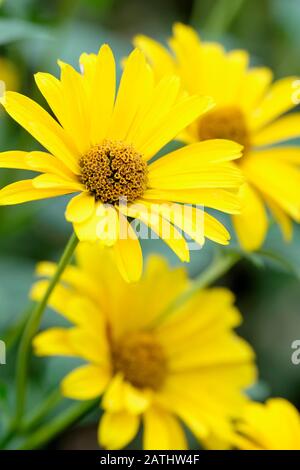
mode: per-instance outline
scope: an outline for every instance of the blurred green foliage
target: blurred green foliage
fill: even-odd
[[[103,42],[110,42],[119,61],[131,48],[130,41],[133,35],[142,32],[163,40],[170,35],[173,21],[189,22],[201,32],[204,38],[221,40],[228,48],[246,48],[252,53],[252,63],[272,66],[276,77],[300,72],[299,45],[300,35],[300,2],[296,0],[174,0],[143,2],[139,0],[11,0],[3,0],[0,7],[0,54],[8,57],[16,64],[20,77],[21,91],[45,104],[34,86],[33,74],[38,71],[57,72],[56,59],[61,59],[76,65],[81,51],[96,51]],[[294,239],[290,245],[284,246],[277,228],[273,226],[264,247],[263,253],[248,257],[219,282],[233,288],[245,319],[241,332],[257,350],[262,383],[254,393],[261,399],[267,393],[284,396],[300,407],[300,366],[291,365],[291,342],[300,337],[300,291],[297,276],[300,271],[300,230],[296,228]],[[65,221],[63,213],[67,198],[0,208],[0,337],[14,338],[13,332],[22,326],[20,314],[25,310],[36,261],[44,259],[57,259],[72,229]],[[55,386],[64,372],[71,367],[70,360],[55,359],[48,361],[34,359],[32,363],[32,380],[30,387],[28,410]],[[0,149],[31,149],[38,148],[32,138],[0,111]],[[0,366],[0,422],[7,420],[13,402],[10,391],[13,384],[12,373],[15,357],[15,347],[8,351],[7,366]],[[216,248],[209,243],[201,250],[193,252],[190,272],[193,277],[210,261]],[[174,263],[178,262],[161,241],[146,241],[143,246],[146,253],[157,251],[162,253]],[[16,172],[3,169],[0,176],[1,186],[15,179]],[[43,324],[58,323],[58,318],[47,314]],[[235,241],[230,249],[238,249]]]

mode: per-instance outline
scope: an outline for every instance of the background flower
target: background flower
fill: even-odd
[[[158,77],[168,72],[177,72],[182,79],[184,88],[190,93],[209,94],[216,102],[216,107],[189,126],[180,138],[188,143],[214,138],[225,138],[233,140],[244,146],[243,158],[238,163],[242,169],[247,182],[241,189],[242,213],[233,217],[233,222],[241,244],[245,249],[252,250],[260,248],[265,239],[268,227],[267,214],[263,203],[266,203],[282,230],[285,239],[290,240],[292,233],[291,219],[300,222],[299,190],[300,176],[299,170],[300,152],[298,146],[269,148],[277,144],[300,136],[300,117],[298,113],[283,116],[284,113],[296,107],[299,102],[299,80],[297,76],[287,77],[272,83],[272,71],[265,67],[249,67],[249,56],[245,50],[235,50],[226,52],[221,44],[201,41],[195,30],[182,24],[174,24],[173,35],[169,41],[171,53],[158,43],[144,36],[136,36],[134,40],[135,45],[145,52]]]
[[[300,450],[300,417],[296,408],[286,400],[279,398],[273,398],[268,400],[265,404],[252,402],[247,405],[243,418],[236,426],[239,433],[234,441],[235,445],[242,450]]]
[[[76,369],[63,379],[60,390],[64,396],[79,400],[93,399],[103,394],[102,403],[104,414],[100,421],[99,441],[105,448],[114,449],[126,446],[136,435],[140,422],[144,423],[144,449],[182,449],[188,446],[178,418],[184,422],[200,440],[208,438],[211,433],[223,440],[229,440],[231,433],[231,420],[240,414],[246,400],[245,389],[254,383],[255,377],[254,354],[249,345],[235,334],[233,329],[240,324],[241,318],[239,312],[233,305],[233,295],[227,289],[217,288],[199,291],[169,314],[165,313],[179,295],[186,291],[190,283],[183,268],[171,270],[163,259],[155,257],[150,258],[143,278],[138,284],[130,285],[123,281],[118,272],[108,249],[82,243],[77,250],[77,265],[67,268],[59,285],[50,298],[50,306],[75,325],[71,328],[53,328],[39,334],[34,341],[36,355],[61,355],[81,357],[88,363]],[[40,281],[33,287],[32,298],[39,301],[49,281]],[[38,267],[38,274],[51,276],[55,266],[50,263],[41,263]]]

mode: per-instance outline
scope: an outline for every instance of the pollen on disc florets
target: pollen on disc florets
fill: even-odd
[[[250,145],[249,138],[249,134],[244,116],[242,112],[238,107],[231,106],[214,109],[206,114],[199,120],[198,127],[198,136],[200,140],[217,139],[226,139],[234,141],[244,146],[244,153]]]
[[[80,158],[79,163],[81,171],[80,179],[82,183],[86,188],[95,198],[95,200],[110,204],[117,204],[120,199],[125,199],[131,203],[143,195],[147,186],[147,165],[140,154],[130,145],[120,141],[105,141],[93,147],[84,155]]]
[[[167,364],[165,355],[162,347],[152,334],[143,332],[144,333],[135,333],[124,337],[113,346],[112,355],[113,363],[115,372],[119,372],[123,373],[125,379],[137,388],[149,388],[157,391],[163,384],[167,373]]]

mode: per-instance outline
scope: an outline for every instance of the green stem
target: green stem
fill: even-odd
[[[246,0],[218,0],[215,5],[210,14],[206,20],[204,28],[205,32],[211,35],[221,35],[225,33],[230,27],[232,23],[237,16],[245,1]]]
[[[47,289],[43,297],[31,314],[22,337],[19,349],[17,361],[16,382],[17,391],[15,419],[13,425],[14,428],[18,428],[22,418],[24,410],[26,395],[26,385],[27,381],[28,365],[32,340],[38,330],[43,313],[47,305],[50,296],[64,270],[70,261],[78,242],[77,236],[73,233],[67,245],[57,266],[56,272],[50,281]]]
[[[205,288],[209,286],[218,279],[231,269],[241,258],[240,254],[231,252],[225,254],[219,255],[215,258],[205,271],[199,274],[192,282],[189,288],[185,291],[169,305],[165,311],[155,320],[155,323],[151,324],[150,328],[155,327],[163,321],[179,307],[189,300],[198,290]]]
[[[0,443],[0,450],[6,449],[5,448],[6,446],[14,436],[14,430],[11,428],[9,428],[9,429],[3,437],[1,438]]]
[[[68,408],[65,412],[63,412],[52,420],[52,422],[48,423],[41,427],[26,440],[23,442],[19,448],[19,450],[31,450],[40,448],[51,440],[64,430],[75,423],[82,418],[94,408],[99,404],[99,399],[91,401],[80,403],[76,403]]]
[[[42,404],[35,410],[33,412],[28,420],[25,419],[24,425],[21,426],[20,431],[23,434],[27,434],[34,429],[37,428],[40,423],[62,400],[62,397],[59,388],[58,388],[51,392]]]

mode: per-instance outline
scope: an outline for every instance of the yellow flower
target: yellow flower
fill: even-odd
[[[263,243],[268,229],[267,206],[280,227],[286,240],[292,237],[292,219],[300,222],[300,176],[298,168],[300,161],[300,150],[294,146],[269,148],[279,143],[300,136],[300,114],[296,113],[281,116],[286,112],[295,107],[299,100],[300,81],[295,77],[284,78],[272,83],[272,72],[266,67],[249,67],[249,57],[247,52],[243,50],[224,51],[223,47],[217,43],[202,42],[193,29],[181,24],[174,24],[173,35],[169,42],[171,53],[157,42],[144,36],[137,36],[134,40],[135,45],[144,51],[153,67],[157,78],[166,73],[178,73],[182,80],[184,87],[189,93],[206,94],[212,96],[217,106],[210,112],[200,117],[181,134],[181,140],[190,143],[215,138],[228,138],[244,145],[244,156],[238,163],[242,169],[247,183],[241,188],[242,214],[233,216],[233,222],[241,245],[248,250],[258,249]]]
[[[2,57],[0,57],[0,82],[3,82],[3,90],[1,86],[1,88],[0,92],[4,91],[4,89],[9,90],[17,90],[19,87],[19,82],[18,73],[16,68],[13,62],[12,63],[9,59]]]
[[[229,234],[222,224],[208,214],[204,214],[204,234],[189,227],[183,226],[186,219],[176,217],[176,212],[181,210],[182,205],[172,205],[172,214],[159,205],[173,201],[181,203],[201,204],[230,213],[238,212],[238,200],[233,191],[240,187],[242,180],[241,173],[231,161],[241,155],[241,146],[225,140],[213,140],[188,146],[170,153],[155,161],[149,162],[163,147],[196,118],[212,107],[212,100],[207,97],[188,96],[181,93],[179,79],[173,75],[164,78],[155,85],[152,72],[141,51],[134,50],[127,61],[115,101],[115,61],[109,46],[103,45],[98,54],[83,54],[80,60],[83,73],[78,73],[70,65],[60,62],[61,72],[60,80],[46,73],[39,73],[35,76],[37,84],[59,122],[37,104],[23,95],[11,92],[6,93],[2,103],[8,113],[39,141],[50,153],[13,151],[0,154],[0,167],[34,170],[43,174],[31,179],[11,184],[0,191],[0,204],[14,204],[76,192],[80,194],[71,199],[66,211],[66,219],[73,223],[76,234],[81,241],[95,241],[99,239],[108,244],[114,245],[121,269],[129,280],[138,280],[142,269],[142,255],[139,242],[132,227],[127,225],[127,216],[140,219],[169,244],[182,261],[189,261],[189,250],[184,238],[173,225],[177,225],[198,242],[203,244],[204,236],[222,244],[228,244]],[[119,223],[128,231],[128,236],[119,236]],[[191,213],[191,218],[203,213],[195,207]],[[119,204],[122,199],[127,200],[127,207]],[[162,225],[167,228],[168,236],[163,234]]]
[[[127,284],[120,275],[111,257],[111,248],[103,247],[82,242],[77,248],[77,265],[67,267],[60,284],[56,288],[50,300],[50,306],[75,325],[68,328],[51,328],[39,334],[34,340],[35,353],[40,356],[62,355],[79,357],[88,362],[65,377],[61,385],[62,395],[79,400],[86,400],[102,396],[102,405],[104,412],[99,428],[99,443],[106,448],[115,449],[125,447],[136,436],[140,423],[144,424],[143,446],[147,449],[186,449],[187,443],[180,421],[184,422],[199,439],[206,439],[212,433],[223,441],[229,439],[232,429],[230,420],[239,415],[247,399],[243,390],[255,381],[254,355],[250,346],[232,330],[241,323],[240,314],[233,305],[234,298],[231,292],[224,288],[215,288],[199,291],[176,307],[172,314],[165,315],[174,302],[191,284],[183,267],[171,269],[163,259],[155,256],[149,258],[144,276],[138,283]],[[32,290],[32,299],[41,299],[49,280],[37,281]],[[38,275],[52,277],[56,264],[44,262],[38,266]]]
[[[239,432],[235,440],[235,445],[242,450],[300,450],[300,416],[298,411],[291,403],[281,397],[267,400],[266,404],[256,403],[249,403],[246,407],[243,419],[238,423],[237,428]]]

